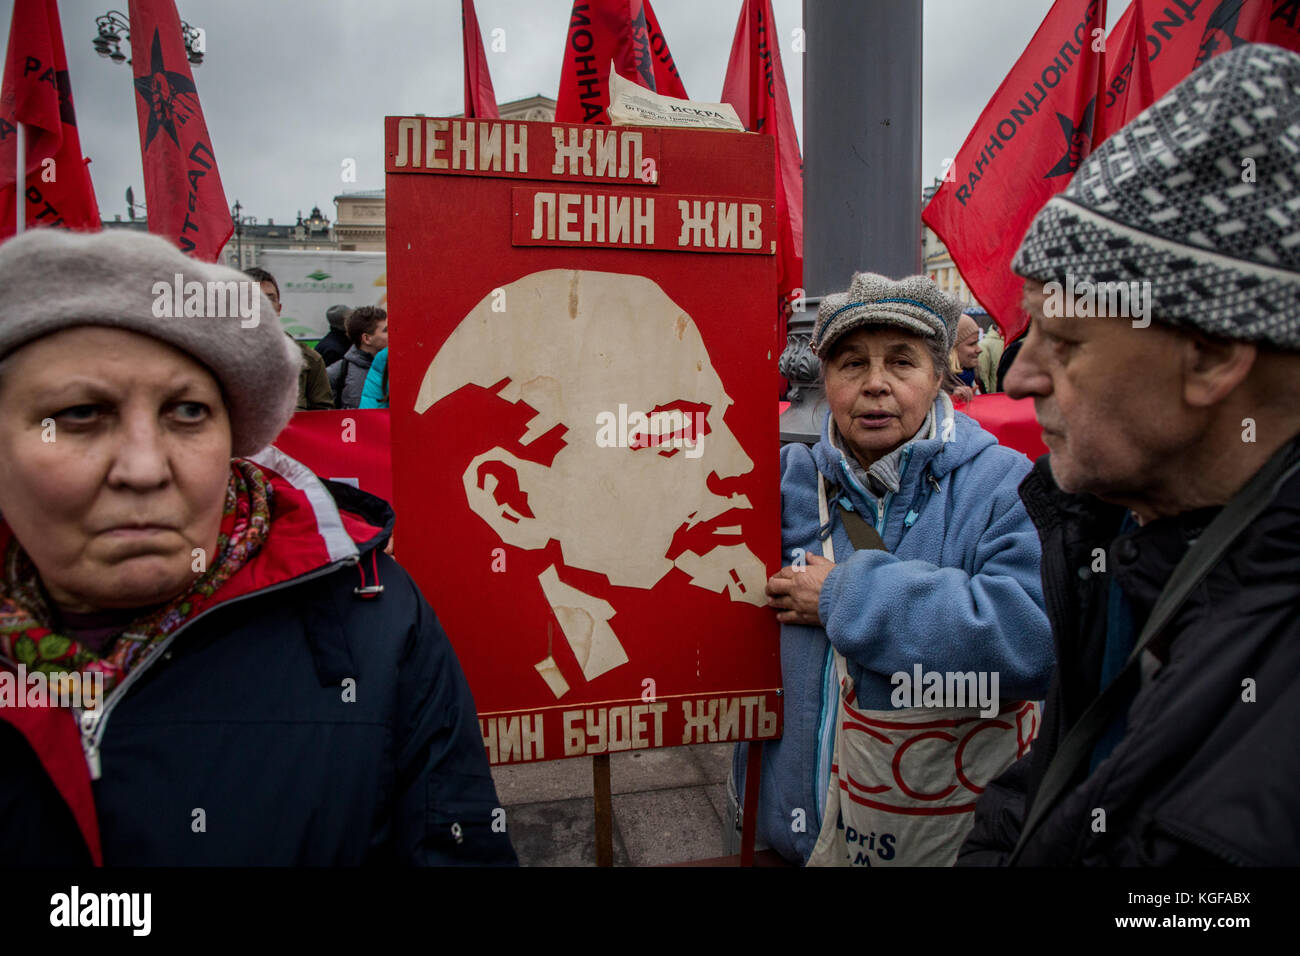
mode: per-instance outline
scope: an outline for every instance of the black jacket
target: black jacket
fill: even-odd
[[[1152,648],[1163,663],[1134,695],[1123,738],[1090,775],[1084,767],[1023,849],[1019,862],[1028,865],[1300,865],[1300,804],[1293,789],[1300,777],[1300,476],[1295,475],[1193,592]],[[1107,589],[1112,579],[1129,596],[1138,633],[1172,570],[1218,509],[1207,509],[1156,521],[1119,536],[1124,510],[1089,497],[1065,494],[1055,485],[1045,456],[1021,485],[1021,496],[1041,536],[1044,592],[1058,659],[1041,732],[1031,752],[991,784],[977,804],[974,826],[961,851],[957,865],[1005,864],[1019,837],[1026,804],[1036,794],[1046,768],[1071,727],[1098,693],[1107,622]],[[1105,573],[1093,573],[1098,547],[1105,552]]]
[[[328,334],[319,341],[315,348],[323,360],[323,364],[327,367],[342,358],[353,344],[344,331],[331,328]]]
[[[393,513],[386,503],[349,486],[316,480],[299,465],[300,473],[276,484],[271,536],[253,562],[262,562],[252,582],[182,628],[105,713],[98,750],[101,776],[91,785],[105,865],[235,865],[514,864],[516,860],[494,789],[470,690],[438,620],[405,571],[381,550],[391,531]],[[91,860],[87,841],[47,770],[69,754],[40,753],[11,723],[0,720],[0,865],[85,865]],[[375,585],[375,570],[383,592],[367,599],[354,593],[360,585]],[[87,765],[73,731],[73,758]],[[320,557],[331,534],[333,557]]]

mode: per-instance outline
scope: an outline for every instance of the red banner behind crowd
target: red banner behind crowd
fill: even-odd
[[[273,443],[277,448],[305,465],[320,477],[352,484],[391,503],[393,499],[390,414],[388,409],[301,412],[295,415]],[[1036,419],[1032,400],[1014,400],[1002,393],[976,396],[971,402],[959,408],[978,422],[1002,444],[1020,451],[1034,460],[1048,451],[1042,440],[1042,430]],[[782,401],[780,411],[784,412],[790,404]]]
[[[348,483],[388,501],[392,502],[392,478],[389,413],[387,409],[350,410],[309,412],[297,413],[276,439],[274,445],[286,454],[305,465],[320,477]]]
[[[17,0],[14,6],[0,96],[0,240],[16,232],[18,184],[17,123],[25,124],[27,139],[22,188],[26,199],[25,224],[61,226],[74,229],[99,230],[101,223],[93,188],[81,151],[56,0]]]
[[[777,273],[779,298],[786,303],[802,295],[803,195],[802,163],[780,53],[780,45],[770,0],[744,0],[731,51],[721,98],[735,109],[749,131],[774,135],[776,142],[776,202],[778,237]],[[784,314],[778,346],[784,347]]]
[[[1057,0],[1023,53],[995,93],[962,146],[944,182],[924,210],[923,218],[944,242],[973,293],[995,319],[1009,343],[1028,325],[1021,304],[1023,282],[1010,271],[1011,260],[1034,216],[1050,197],[1063,189],[1091,149],[1097,99],[1103,76],[1102,54],[1106,8],[1105,0]]]
[[[462,0],[462,25],[463,43],[465,119],[498,119],[499,113],[473,0]]]
[[[1013,399],[1004,392],[974,396],[970,402],[956,406],[997,439],[998,443],[1021,452],[1034,461],[1049,451],[1042,438],[1042,428],[1035,415],[1033,401],[1028,399]]]
[[[130,0],[131,41],[149,230],[176,243],[182,251],[204,261],[215,262],[234,228],[184,46],[179,16],[172,0]]]
[[[688,98],[665,38],[648,0],[574,0],[566,42],[555,118],[557,122],[577,122],[609,125],[606,109],[609,103],[608,76],[612,60],[619,75],[659,94],[681,98]]]

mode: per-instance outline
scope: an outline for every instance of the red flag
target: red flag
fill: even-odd
[[[556,121],[610,124],[606,112],[609,102],[608,78],[611,60],[619,75],[653,91],[672,97],[688,98],[663,34],[648,0],[574,0],[565,50],[556,113]]]
[[[473,0],[462,0],[462,26],[463,42],[465,119],[498,119],[499,113]]]
[[[720,99],[732,106],[749,131],[772,134],[776,141],[776,205],[778,236],[778,298],[784,304],[802,295],[802,261],[803,239],[802,204],[803,194],[802,163],[780,53],[780,46],[770,0],[744,0],[731,51]],[[779,342],[784,347],[784,327]]]
[[[633,19],[633,33],[632,40],[638,72],[643,71],[645,61],[649,59],[656,91],[664,95],[684,99],[688,98],[662,30],[649,0],[643,0],[644,33],[639,19]]]
[[[1157,100],[1202,63],[1220,53],[1249,42],[1265,42],[1300,51],[1300,3],[1295,0],[1134,0],[1107,40],[1107,79],[1098,144]]]
[[[988,103],[923,214],[923,220],[939,235],[975,296],[997,322],[1009,343],[1028,325],[1021,303],[1024,282],[1010,271],[1010,263],[1033,217],[1050,197],[1063,189],[1091,149],[1095,114],[1103,70],[1101,44],[1092,42],[1105,27],[1105,0],[1056,0],[1026,49]]]
[[[1152,102],[1150,73],[1145,55],[1146,33],[1141,2],[1132,2],[1112,29],[1106,40],[1105,58],[1106,79],[1094,135],[1094,148],[1125,125]]]
[[[1273,0],[1267,22],[1268,26],[1266,42],[1300,52],[1300,3],[1295,0]]]
[[[51,225],[83,230],[100,230],[101,222],[91,180],[80,147],[61,29],[55,0],[15,0],[7,56],[0,93],[0,239],[14,234],[17,223],[17,123],[25,123],[27,140],[24,162],[25,222],[30,225]]]
[[[1267,42],[1300,52],[1300,3],[1295,0],[1135,0],[1112,34],[1113,38],[1126,19],[1131,21],[1128,25],[1134,50],[1140,51],[1127,71],[1121,61],[1112,75],[1108,69],[1107,101],[1108,112],[1116,109],[1116,101],[1124,100],[1124,121],[1130,120],[1203,63],[1223,52],[1251,42]],[[1103,119],[1106,136],[1124,124],[1113,115]],[[1129,55],[1121,39],[1121,59]]]
[[[234,228],[184,45],[179,17],[173,0],[130,0],[131,40],[149,230],[176,243],[180,250],[202,261],[215,262]]]

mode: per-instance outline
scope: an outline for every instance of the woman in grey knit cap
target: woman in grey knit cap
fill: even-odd
[[[0,767],[0,843],[7,864],[208,864],[513,863],[509,838],[492,826],[496,800],[468,687],[438,621],[405,572],[382,552],[393,513],[384,501],[322,479],[269,445],[294,411],[300,356],[255,283],[232,270],[191,260],[157,237],[134,234],[80,235],[42,228],[0,246]]]
[[[764,744],[756,820],[757,837],[793,864],[856,866],[951,865],[971,824],[976,793],[1025,751],[1036,730],[1036,701],[1046,690],[1054,656],[1041,593],[1038,540],[1015,490],[1031,464],[957,410],[941,388],[961,308],[924,275],[898,279],[858,272],[845,292],[823,297],[810,343],[823,364],[828,410],[817,445],[788,444],[781,449],[782,569],[768,581],[767,593],[781,623],[781,660],[785,701],[783,737]],[[748,745],[739,745],[732,767],[738,795],[744,797]]]

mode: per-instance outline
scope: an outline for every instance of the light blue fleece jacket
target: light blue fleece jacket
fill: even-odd
[[[837,690],[831,643],[845,656],[863,709],[892,709],[890,675],[919,663],[924,671],[997,671],[1001,699],[1044,699],[1054,664],[1053,643],[1041,592],[1039,539],[1016,491],[1032,465],[1023,454],[1003,446],[941,393],[935,404],[935,437],[912,440],[903,450],[900,489],[878,500],[856,479],[845,455],[831,442],[829,412],[819,442],[812,449],[796,443],[781,448],[782,563],[789,566],[798,550],[822,555],[817,484],[818,471],[880,533],[888,551],[854,551],[834,497],[827,498],[836,565],[824,581],[819,608],[824,627],[781,625],[781,654],[784,694],[783,739],[764,744],[757,837],[791,861],[806,862],[817,840],[829,777]],[[747,744],[737,746],[733,771],[742,805]],[[801,809],[805,832],[794,830]]]

